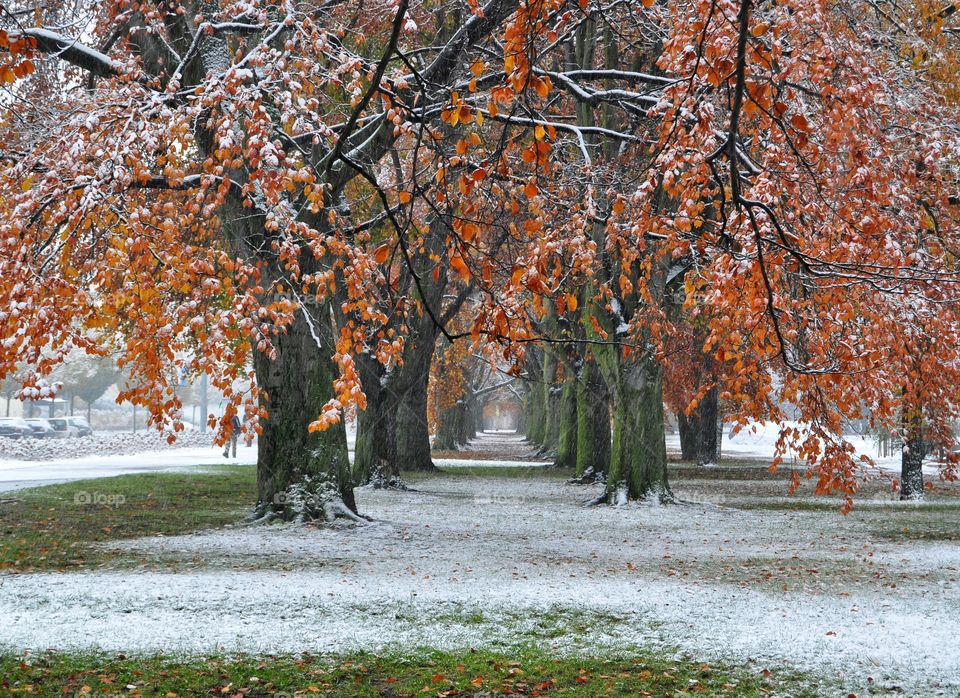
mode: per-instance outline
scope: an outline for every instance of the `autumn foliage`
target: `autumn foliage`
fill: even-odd
[[[0,82],[14,83],[4,109],[0,180],[0,374],[25,361],[33,369],[25,389],[40,389],[52,369],[76,346],[94,353],[113,349],[136,380],[122,397],[149,407],[154,425],[177,431],[182,408],[170,382],[177,371],[204,372],[252,419],[266,415],[250,365],[251,352],[271,355],[277,336],[296,321],[336,321],[334,342],[316,341],[338,369],[334,395],[311,426],[320,429],[338,420],[344,406],[365,404],[354,358],[368,352],[388,367],[402,358],[407,317],[443,309],[423,307],[418,281],[401,293],[401,276],[419,253],[434,262],[424,279],[451,269],[451,283],[473,289],[471,326],[446,332],[519,372],[527,345],[558,334],[612,348],[620,371],[651,357],[670,373],[686,345],[711,357],[722,399],[738,420],[783,420],[789,404],[805,427],[784,432],[780,441],[810,462],[818,491],[855,492],[859,471],[841,434],[846,420],[865,416],[896,429],[905,411],[932,404],[930,429],[944,433],[957,408],[960,331],[956,291],[958,118],[948,18],[930,19],[928,3],[877,13],[860,1],[641,0],[610,6],[549,0],[455,4],[318,5],[246,0],[199,4],[112,0],[90,10],[90,32],[63,38],[9,22],[0,33]],[[61,60],[64,70],[31,76],[33,63]],[[703,384],[672,393],[689,408]],[[587,27],[603,46],[588,51]],[[103,51],[77,49],[89,36]],[[40,103],[55,87],[60,103]]]

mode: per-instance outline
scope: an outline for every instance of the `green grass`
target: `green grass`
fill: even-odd
[[[917,541],[934,542],[938,541],[955,542],[960,541],[960,509],[956,505],[943,508],[931,505],[911,511],[909,505],[904,509],[891,510],[886,516],[871,521],[871,534],[876,537],[894,542]]]
[[[905,516],[907,520],[924,519],[932,516],[954,514],[953,523],[959,522],[956,516],[960,515],[960,502],[955,499],[944,501],[928,501],[920,504],[912,502],[902,502],[894,500],[877,502],[863,499],[858,499],[855,495],[853,513],[880,513],[894,517]],[[749,510],[761,509],[775,511],[838,512],[844,501],[839,495],[827,495],[815,499],[798,497],[794,500],[771,498],[768,502],[757,499],[738,501],[733,505],[740,509]],[[780,496],[787,497],[785,492]]]
[[[690,480],[713,480],[730,481],[753,480],[790,480],[790,470],[786,467],[782,467],[775,472],[769,472],[769,462],[757,461],[728,461],[724,460],[721,465],[706,467],[686,462],[668,462],[668,473],[670,478],[677,481]]]
[[[736,668],[643,654],[624,659],[558,658],[529,647],[508,655],[474,650],[458,653],[427,651],[409,654],[361,654],[332,658],[303,656],[259,657],[244,656],[191,659],[97,655],[42,654],[25,658],[0,655],[0,695],[65,696],[238,696],[257,698],[282,695],[343,697],[386,696],[502,696],[511,695],[580,697],[607,696],[819,696],[804,676],[756,668]]]
[[[0,570],[17,571],[66,570],[101,565],[110,560],[112,554],[89,544],[159,534],[167,535],[217,527],[240,520],[256,497],[256,477],[254,468],[242,466],[215,466],[211,471],[196,473],[160,473],[128,475],[26,489],[4,496],[0,509]]]

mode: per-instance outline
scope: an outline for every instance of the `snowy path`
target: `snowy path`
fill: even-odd
[[[221,448],[211,447],[195,447],[173,448],[127,455],[91,456],[44,461],[26,461],[8,460],[0,461],[0,492],[35,486],[92,478],[106,477],[124,474],[189,469],[205,465],[218,465],[226,463],[241,464],[256,464],[256,447],[247,448],[240,444],[237,450],[237,459],[224,459]]]
[[[125,571],[0,576],[0,646],[9,649],[102,649],[110,651],[284,652],[417,647],[461,648],[534,642],[557,651],[625,651],[644,643],[676,648],[702,659],[752,660],[756,668],[789,665],[825,673],[862,688],[869,677],[879,686],[908,686],[908,695],[958,695],[960,686],[960,586],[960,547],[946,543],[890,542],[872,535],[867,515],[724,508],[709,504],[586,509],[580,505],[593,491],[547,479],[501,478],[446,474],[416,482],[417,493],[359,490],[359,506],[377,522],[356,528],[262,527],[213,531],[195,535],[130,541],[121,547],[165,572]],[[679,491],[681,498],[696,501],[699,490]],[[731,500],[740,484],[725,485]]]

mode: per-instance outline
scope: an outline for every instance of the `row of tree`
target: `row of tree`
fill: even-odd
[[[273,0],[112,0],[39,6],[20,0],[0,9],[0,81],[6,84],[0,128],[0,375],[26,363],[25,391],[37,391],[72,351],[114,355],[133,380],[119,396],[148,408],[152,425],[177,432],[183,408],[174,384],[180,377],[205,375],[231,400],[220,426],[239,413],[260,432],[258,517],[356,516],[353,488],[359,481],[394,481],[401,463],[429,468],[427,378],[437,348],[455,353],[433,365],[478,361],[531,381],[527,433],[557,448],[560,462],[607,471],[606,502],[653,495],[669,500],[663,439],[663,400],[680,410],[695,453],[710,454],[718,403],[736,420],[783,420],[788,404],[805,427],[783,431],[780,446],[806,458],[818,492],[855,493],[861,471],[841,433],[844,421],[867,416],[917,445],[927,432],[945,432],[958,404],[957,201],[956,16],[923,3],[867,0],[635,0],[612,4],[587,0],[395,0],[386,4]],[[477,421],[467,389],[438,420],[440,443],[461,441]],[[361,409],[356,464],[349,464],[342,416],[351,405]],[[919,463],[912,463],[903,491],[917,495]]]

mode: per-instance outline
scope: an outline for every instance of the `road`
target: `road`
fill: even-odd
[[[9,491],[29,487],[86,479],[134,473],[186,470],[200,466],[230,463],[245,464],[256,464],[257,447],[246,447],[241,444],[237,450],[237,459],[225,459],[220,449],[212,447],[180,448],[126,455],[96,456],[47,461],[0,461],[0,491]]]

